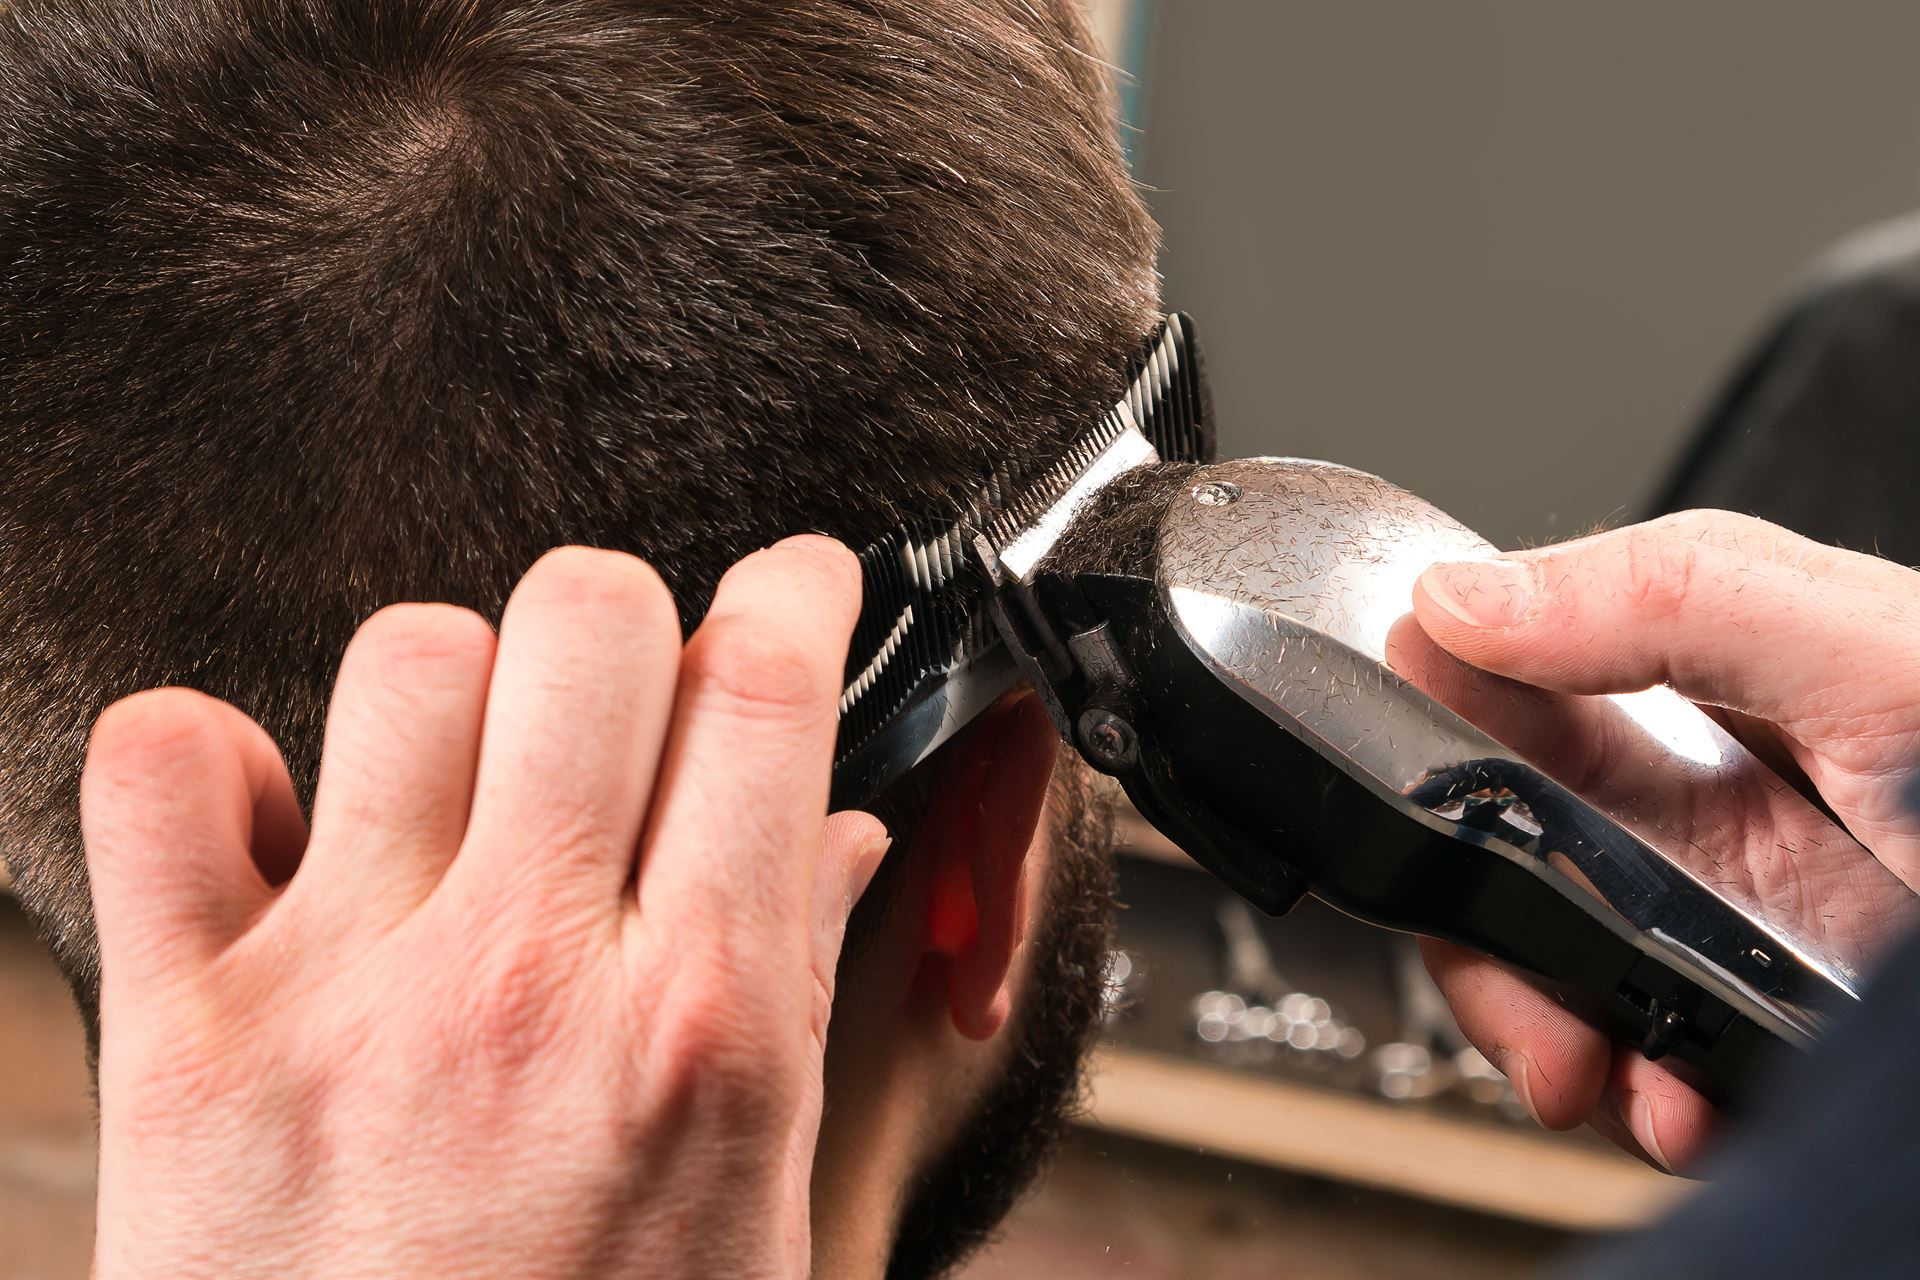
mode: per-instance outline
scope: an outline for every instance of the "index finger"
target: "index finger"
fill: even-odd
[[[1420,624],[1443,647],[1475,666],[1542,687],[1582,694],[1621,693],[1666,683],[1693,700],[1724,706],[1791,727],[1802,723],[1828,730],[1877,710],[1891,673],[1915,673],[1915,640],[1920,637],[1920,575],[1864,556],[1823,547],[1766,522],[1719,512],[1690,512],[1553,546],[1431,568],[1421,577],[1413,599]]]
[[[847,651],[860,602],[860,573],[853,554],[829,538],[795,537],[743,559],[723,577],[708,613],[684,650],[673,720],[640,853],[639,900],[642,930],[683,950],[734,936],[755,939],[756,951],[790,960],[807,955],[814,888],[829,797],[831,766]]]

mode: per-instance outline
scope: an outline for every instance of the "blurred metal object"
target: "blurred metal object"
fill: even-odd
[[[1145,970],[1139,958],[1130,951],[1115,947],[1107,952],[1102,985],[1102,1021],[1108,1021],[1128,1015],[1139,1003],[1145,984]]]
[[[1270,950],[1247,904],[1236,897],[1221,900],[1217,915],[1225,947],[1228,989],[1204,992],[1193,1001],[1194,1034],[1201,1043],[1226,1053],[1233,1061],[1262,1063],[1283,1060],[1319,1067],[1358,1060],[1367,1048],[1364,1034],[1340,1017],[1326,999],[1294,988],[1276,969]]]
[[[1400,1040],[1378,1047],[1371,1060],[1377,1074],[1373,1086],[1384,1097],[1397,1101],[1453,1095],[1498,1112],[1504,1119],[1526,1123],[1530,1118],[1503,1074],[1464,1037],[1445,999],[1427,972],[1415,939],[1404,935],[1393,940],[1394,979],[1402,1020]]]
[[[1396,1041],[1380,1046],[1372,1056],[1372,1064],[1377,1074],[1375,1087],[1382,1096],[1396,1101],[1431,1097],[1446,1091],[1454,1083],[1449,1064],[1444,1061],[1437,1064],[1430,1049],[1423,1045],[1406,1041]]]
[[[1230,1065],[1296,1069],[1342,1086],[1402,1103],[1455,1097],[1522,1123],[1528,1116],[1503,1075],[1463,1037],[1446,1002],[1428,976],[1412,937],[1391,939],[1395,1001],[1400,1013],[1400,1038],[1375,1046],[1324,997],[1300,989],[1280,972],[1261,926],[1244,900],[1223,897],[1215,910],[1223,948],[1224,986],[1200,993],[1190,1004],[1193,1034],[1205,1054]]]
[[[1452,1055],[1457,1078],[1455,1091],[1475,1103],[1496,1109],[1503,1118],[1512,1123],[1529,1126],[1533,1124],[1532,1118],[1505,1075],[1474,1047],[1468,1045]]]
[[[1216,918],[1224,939],[1227,964],[1227,982],[1230,987],[1252,993],[1261,999],[1276,1003],[1293,990],[1274,965],[1271,953],[1247,904],[1236,898],[1222,898],[1216,909]]]
[[[1373,1087],[1381,1096],[1397,1101],[1428,1098],[1450,1091],[1458,1080],[1449,1040],[1465,1045],[1445,1001],[1427,975],[1412,937],[1396,937],[1390,940],[1395,994],[1401,1020],[1399,1039],[1379,1046],[1369,1060],[1375,1072]]]

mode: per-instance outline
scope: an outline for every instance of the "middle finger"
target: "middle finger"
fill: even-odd
[[[590,908],[597,900],[613,907],[628,876],[671,712],[679,655],[679,623],[669,590],[649,565],[624,553],[573,547],[548,553],[526,574],[505,609],[489,693],[468,836],[445,882],[505,904],[511,901]]]
[[[859,566],[845,548],[822,537],[790,539],[739,562],[722,580],[709,613],[687,647],[672,734],[644,844],[638,899],[647,934],[694,946],[745,935],[767,941],[755,951],[803,974],[810,937],[808,914],[819,864],[846,651],[860,600]]]

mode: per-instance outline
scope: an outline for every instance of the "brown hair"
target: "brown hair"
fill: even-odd
[[[789,532],[818,529],[859,545],[904,517],[931,513],[995,461],[1043,458],[1118,389],[1123,365],[1158,313],[1152,230],[1112,137],[1106,83],[1069,0],[17,0],[0,10],[0,851],[92,1020],[98,968],[76,820],[76,779],[90,723],[109,701],[146,686],[186,683],[235,703],[282,743],[302,800],[311,796],[326,698],[342,647],[361,618],[396,599],[453,600],[495,618],[516,577],[547,547],[571,541],[632,550],[661,568],[692,622],[728,562]]]

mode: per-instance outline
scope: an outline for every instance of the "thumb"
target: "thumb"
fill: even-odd
[[[820,994],[831,1000],[835,975],[847,923],[854,907],[873,878],[892,841],[882,821],[870,814],[852,809],[831,814],[826,820],[821,857],[815,883],[812,914],[813,962]]]
[[[1920,632],[1920,574],[1907,592],[1889,592],[1861,572],[1872,564],[1875,578],[1894,567],[1820,546],[1762,521],[1715,512],[1691,512],[1546,548],[1433,566],[1416,583],[1413,608],[1422,628],[1440,645],[1474,666],[1548,689],[1585,694],[1629,692],[1665,682],[1692,700],[1728,707],[1790,727],[1809,721],[1828,729],[1875,710],[1891,675],[1914,673]]]
[[[824,1058],[826,1031],[831,1017],[836,972],[849,915],[873,878],[892,841],[883,823],[871,814],[851,809],[827,817],[811,906],[812,964],[810,1027],[814,1052],[807,1061],[806,1102],[802,1107],[783,1150],[783,1206],[777,1228],[783,1233],[797,1274],[803,1273],[809,1252],[810,1190],[824,1096]]]

